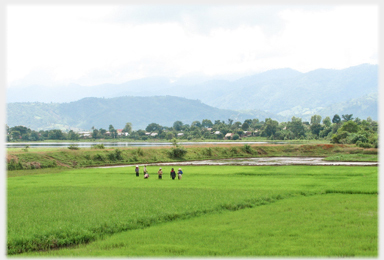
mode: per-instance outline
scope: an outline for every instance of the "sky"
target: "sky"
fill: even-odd
[[[321,68],[330,69],[341,69],[365,63],[378,64],[379,8],[378,4],[318,5],[217,4],[205,5],[177,4],[146,5],[47,5],[7,4],[6,9],[6,88],[34,85],[53,86],[72,84],[88,86],[110,83],[117,84],[140,78],[159,76],[169,78],[172,83],[182,76],[199,75],[222,78],[246,76],[273,69],[284,68],[291,68],[302,72],[306,72]]]

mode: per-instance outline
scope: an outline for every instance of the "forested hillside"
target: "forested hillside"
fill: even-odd
[[[222,120],[227,121],[229,118],[242,121],[249,118],[263,118],[271,117],[280,120],[284,119],[283,118],[270,113],[259,111],[239,112],[215,108],[202,103],[200,101],[170,96],[142,97],[129,97],[128,96],[115,98],[85,98],[75,102],[63,103],[32,103],[28,102],[8,104],[7,113],[7,124],[10,126],[23,125],[29,128],[37,130],[44,129],[59,129],[90,130],[93,126],[96,128],[107,128],[111,123],[116,129],[124,127],[127,122],[131,122],[134,129],[144,129],[149,123],[156,123],[165,126],[172,126],[174,122],[178,120],[186,124],[190,124],[196,120],[208,119],[213,120]]]
[[[10,89],[7,94],[7,122],[8,126],[24,125],[32,129],[89,129],[93,126],[104,128],[111,124],[118,128],[123,128],[126,122],[131,122],[134,129],[144,128],[153,122],[169,127],[176,119],[188,124],[196,120],[225,120],[230,119],[242,121],[255,118],[262,120],[270,118],[280,121],[288,121],[294,116],[309,122],[312,115],[331,116],[338,114],[352,114],[356,117],[378,119],[378,65],[364,64],[342,70],[319,69],[305,74],[291,69],[283,69],[273,70],[232,81],[222,80],[213,80],[195,83],[183,80],[172,82],[164,78],[148,78],[117,85],[110,84],[88,87],[73,85],[48,89],[41,86],[21,89]],[[59,102],[9,102],[9,100],[16,100],[21,98],[33,100],[62,100]],[[62,103],[69,99],[73,102]]]

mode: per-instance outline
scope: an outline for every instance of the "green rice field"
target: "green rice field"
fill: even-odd
[[[63,256],[67,257],[106,256],[187,257],[200,256],[273,256],[374,257],[378,257],[378,168],[371,166],[360,167],[354,166],[183,166],[183,180],[172,180],[169,175],[170,167],[163,167],[164,175],[162,180],[157,179],[157,166],[148,166],[150,178],[144,180],[141,168],[140,177],[135,177],[134,167],[78,169],[12,177],[7,179],[7,239],[8,255],[17,257],[32,256]]]

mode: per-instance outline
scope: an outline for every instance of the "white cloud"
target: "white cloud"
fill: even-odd
[[[49,85],[75,83],[85,85],[108,83],[119,83],[130,80],[150,76],[178,77],[190,73],[204,73],[209,75],[253,73],[275,68],[290,67],[304,72],[318,68],[343,68],[363,63],[377,63],[378,41],[378,7],[369,5],[357,6],[350,5],[340,6],[307,7],[293,6],[206,6],[199,8],[199,6],[127,6],[123,7],[109,6],[11,6],[7,7],[7,75],[9,85],[31,84],[36,83]]]

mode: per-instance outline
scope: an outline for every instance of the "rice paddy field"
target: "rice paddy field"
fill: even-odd
[[[93,257],[97,256],[136,257],[207,257],[211,256],[252,257],[280,257],[291,256],[316,257],[378,257],[378,168],[373,166],[183,166],[183,180],[172,180],[169,175],[171,167],[163,167],[164,175],[160,181],[157,177],[158,166],[147,166],[150,178],[145,180],[141,169],[139,178],[135,176],[134,167],[98,168],[45,171],[40,174],[23,175],[7,178],[7,245],[9,257]]]

